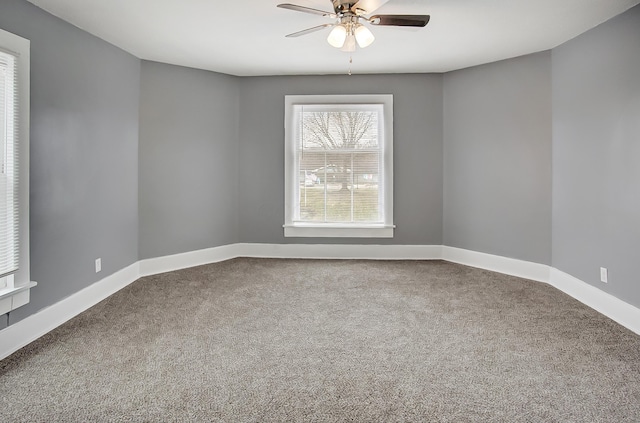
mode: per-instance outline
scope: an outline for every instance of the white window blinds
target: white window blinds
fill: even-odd
[[[18,197],[18,152],[17,143],[19,139],[18,132],[19,125],[18,88],[18,57],[12,53],[0,50],[0,278],[18,271]]]

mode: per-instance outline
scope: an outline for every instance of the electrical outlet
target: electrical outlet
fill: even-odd
[[[97,258],[95,261],[95,272],[97,273],[101,271],[101,258]]]
[[[608,283],[608,272],[607,268],[601,267],[600,268],[600,276],[601,282],[606,283]]]

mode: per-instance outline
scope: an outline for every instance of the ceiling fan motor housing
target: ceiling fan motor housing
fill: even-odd
[[[353,7],[357,4],[357,1],[349,0],[332,0],[332,1],[334,8],[336,14],[348,14],[355,13],[352,11]]]

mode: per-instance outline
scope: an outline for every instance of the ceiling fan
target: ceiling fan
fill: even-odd
[[[277,7],[317,15],[334,19],[334,23],[327,23],[286,35],[286,37],[296,37],[308,34],[329,27],[333,27],[327,39],[329,44],[346,52],[354,52],[357,44],[361,49],[368,46],[376,39],[371,31],[360,22],[365,22],[372,25],[386,26],[423,27],[429,22],[430,15],[375,15],[367,17],[369,15],[387,2],[388,0],[331,0],[334,11],[330,12],[288,3],[278,4]]]

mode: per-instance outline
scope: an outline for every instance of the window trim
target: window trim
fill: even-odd
[[[284,237],[327,237],[336,238],[343,237],[366,238],[390,238],[394,237],[393,210],[393,94],[369,94],[365,95],[285,95],[285,117],[284,121],[285,137],[285,219],[284,226]],[[383,106],[382,116],[384,140],[382,149],[383,179],[384,222],[380,224],[294,222],[296,182],[296,144],[294,136],[294,106],[299,105],[324,105],[322,104],[335,105],[341,104],[350,105],[363,104],[361,105],[375,104]]]
[[[19,209],[18,213],[19,225],[18,235],[19,243],[18,249],[19,263],[19,269],[14,273],[6,277],[6,287],[0,288],[0,314],[4,314],[28,303],[30,298],[30,288],[37,284],[30,281],[29,238],[29,170],[30,86],[30,41],[7,31],[0,29],[0,48],[17,56],[18,105],[19,111],[17,152],[19,163],[18,190],[17,190]]]

